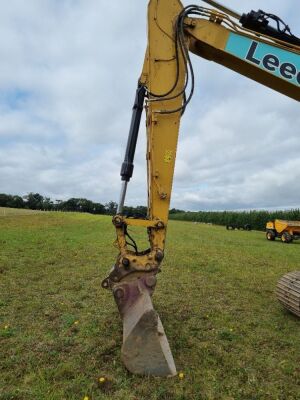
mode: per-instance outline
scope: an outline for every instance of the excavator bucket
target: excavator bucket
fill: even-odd
[[[127,369],[134,374],[159,376],[164,377],[176,375],[176,369],[171,350],[160,319],[153,307],[151,298],[156,282],[156,278],[153,274],[145,277],[136,278],[130,281],[120,283],[113,288],[114,296],[123,320],[123,334],[122,359]]]

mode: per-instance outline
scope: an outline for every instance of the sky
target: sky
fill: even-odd
[[[30,192],[37,192],[55,199],[67,199],[71,197],[81,197],[103,203],[118,201],[120,188],[120,168],[124,155],[136,85],[142,66],[146,43],[146,0],[137,0],[108,2],[103,0],[11,0],[0,5],[0,193],[24,195]],[[193,63],[196,77],[195,94],[182,120],[178,148],[171,207],[189,210],[218,210],[291,208],[300,206],[300,124],[299,103],[216,64],[193,56]],[[278,15],[289,24],[294,34],[300,36],[297,10],[300,6],[298,0],[221,0],[223,4],[242,13],[260,9]],[[129,185],[126,205],[146,205],[145,131],[142,127],[137,148],[134,175]],[[205,5],[197,0],[196,4]]]

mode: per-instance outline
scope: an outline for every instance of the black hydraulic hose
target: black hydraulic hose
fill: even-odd
[[[136,148],[137,141],[140,124],[143,108],[146,91],[146,87],[139,83],[137,88],[136,93],[132,114],[131,123],[128,138],[126,151],[124,161],[121,168],[121,173],[122,181],[129,182],[130,178],[132,177],[134,166],[133,162]]]
[[[256,12],[252,10],[250,13],[242,15],[240,22],[244,28],[253,30],[260,33],[270,36],[291,44],[295,45],[300,46],[300,39],[291,33],[289,27],[278,17],[272,14],[268,14],[261,10],[259,10]],[[277,29],[269,25],[268,19],[274,20],[277,24]],[[286,28],[280,31],[280,21]]]

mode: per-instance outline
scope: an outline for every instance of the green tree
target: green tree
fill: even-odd
[[[118,206],[116,202],[110,201],[110,202],[105,204],[106,213],[110,215],[115,215],[117,211],[117,206]]]
[[[31,192],[25,196],[24,197],[25,201],[26,199],[26,207],[30,209],[36,210],[37,209],[42,209],[44,197],[38,193],[33,193]]]

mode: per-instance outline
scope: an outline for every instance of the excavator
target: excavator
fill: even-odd
[[[148,6],[148,41],[141,75],[138,81],[124,161],[121,168],[122,185],[117,212],[113,219],[117,237],[116,242],[119,252],[116,262],[106,278],[102,281],[102,287],[111,290],[123,322],[123,343],[121,351],[121,357],[127,369],[134,374],[168,377],[176,375],[176,367],[162,323],[153,306],[151,299],[156,286],[158,273],[165,255],[165,243],[180,121],[194,93],[195,79],[190,53],[215,62],[287,96],[297,101],[300,101],[300,39],[293,34],[287,24],[276,15],[259,10],[241,14],[213,0],[202,0],[211,7],[197,5],[183,6],[179,0],[150,0]],[[128,218],[123,211],[128,183],[133,175],[135,151],[142,114],[145,108],[146,114],[147,144],[146,152],[148,192],[148,213],[146,218]],[[138,249],[135,239],[128,231],[129,227],[141,227],[146,230],[150,247],[142,251]]]

